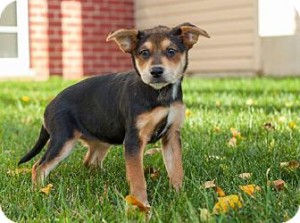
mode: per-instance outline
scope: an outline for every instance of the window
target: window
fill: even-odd
[[[0,77],[23,76],[29,75],[29,50],[28,27],[28,0],[1,0],[0,5],[0,68]]]

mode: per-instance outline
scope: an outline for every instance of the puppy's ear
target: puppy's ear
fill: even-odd
[[[135,49],[137,42],[137,40],[138,30],[132,29],[121,29],[110,33],[109,34],[106,40],[106,41],[110,41],[113,40],[117,43],[119,47],[123,52],[130,53]]]
[[[173,35],[179,35],[187,49],[189,49],[193,47],[193,46],[198,40],[199,35],[206,36],[204,37],[210,38],[209,34],[204,30],[199,28],[196,26],[189,23],[183,23],[173,28],[171,32],[172,32]]]

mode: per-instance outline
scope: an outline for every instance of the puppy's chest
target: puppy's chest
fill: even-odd
[[[165,134],[171,130],[176,130],[181,128],[184,119],[185,111],[185,106],[180,102],[175,102],[168,107],[160,106],[138,116],[136,124],[137,128],[139,132],[139,136],[141,140],[147,143],[150,142],[154,142],[161,138]]]

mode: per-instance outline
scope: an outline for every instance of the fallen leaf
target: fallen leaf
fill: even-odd
[[[221,131],[221,128],[219,126],[215,126],[213,130],[213,131],[217,133]]]
[[[237,145],[237,139],[234,137],[233,137],[228,141],[227,145],[230,147],[236,147]]]
[[[285,162],[281,162],[280,165],[281,168],[287,168],[291,169],[295,170],[293,169],[298,169],[300,165],[300,163],[296,160],[291,160],[293,161]]]
[[[225,197],[226,196],[225,193],[222,188],[218,187],[217,188],[216,186],[215,191],[218,195],[218,197]]]
[[[297,124],[293,121],[292,121],[288,123],[289,128],[292,129],[297,129]]]
[[[216,214],[222,214],[227,212],[231,209],[233,209],[235,210],[242,207],[243,206],[241,201],[238,195],[229,195],[224,197],[220,197],[219,196],[218,201],[215,205],[213,209],[213,212]]]
[[[250,98],[246,101],[246,105],[251,106],[254,104],[254,100]]]
[[[53,187],[53,185],[52,184],[48,184],[46,187],[42,188],[41,189],[40,191],[45,194],[48,195],[49,195]]]
[[[191,110],[187,109],[185,111],[185,117],[187,117],[187,118],[191,116],[192,114]]]
[[[160,173],[159,169],[156,169],[152,167],[146,167],[144,170],[145,175],[150,175],[151,179],[156,180],[158,177],[159,179]]]
[[[251,196],[253,196],[254,193],[262,190],[261,189],[259,186],[258,186],[254,184],[249,184],[251,185],[247,185],[239,186],[242,191]]]
[[[14,170],[10,170],[10,168],[7,172],[8,175],[13,176],[21,174],[31,173],[32,169],[30,168],[17,168]]]
[[[263,127],[267,130],[269,131],[274,130],[275,130],[275,126],[271,123],[267,122],[265,123],[264,123]]]
[[[216,187],[215,183],[215,179],[211,181],[206,181],[203,186],[204,186],[205,189],[212,188]]]
[[[281,180],[283,179],[277,179],[279,180],[271,181],[272,182],[268,181],[268,185],[277,190],[278,191],[283,190],[285,186],[285,181]]]
[[[145,155],[152,155],[157,153],[161,153],[161,148],[151,148],[153,149],[148,149],[145,153]]]
[[[279,122],[282,123],[286,122],[286,119],[288,119],[284,116],[280,116],[278,119]]]
[[[30,97],[26,96],[22,96],[21,99],[23,102],[29,102],[30,101]]]
[[[219,107],[221,106],[221,103],[218,99],[215,103],[216,106]]]
[[[240,176],[239,177],[242,179],[247,180],[245,179],[250,179],[252,175],[252,173],[242,173],[238,175]]]
[[[230,128],[231,134],[232,132],[232,137],[237,138],[241,138],[241,134],[238,130],[234,128]]]
[[[211,223],[215,223],[216,221],[216,220],[213,215],[214,214],[210,213],[208,209],[204,209],[200,208],[200,221],[202,222]]]
[[[148,212],[150,211],[150,207],[149,205],[145,205],[141,202],[135,197],[132,195],[127,195],[125,198],[125,200],[127,204],[128,205],[137,207],[140,210],[138,211],[144,212]]]

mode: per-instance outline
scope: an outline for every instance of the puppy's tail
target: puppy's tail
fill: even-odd
[[[41,128],[39,137],[36,143],[32,149],[22,158],[20,160],[18,163],[18,165],[19,165],[30,160],[40,152],[43,148],[47,142],[49,140],[50,136],[46,129],[45,129],[43,125]]]

